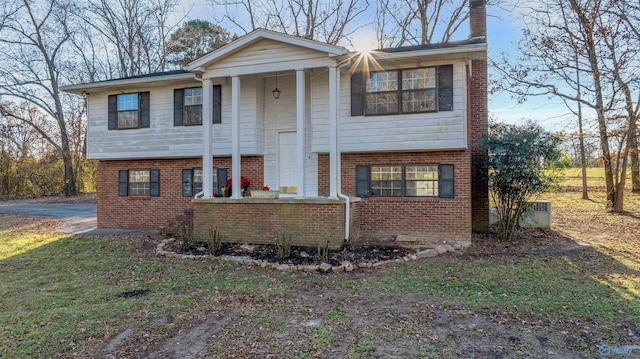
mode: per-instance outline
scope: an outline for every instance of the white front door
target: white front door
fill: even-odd
[[[284,194],[297,194],[297,177],[296,154],[297,147],[296,132],[280,132],[278,139],[278,154],[279,180],[280,192]]]

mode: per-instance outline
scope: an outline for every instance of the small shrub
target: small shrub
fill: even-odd
[[[317,249],[317,253],[314,257],[314,262],[317,263],[328,262],[329,242],[327,240],[324,246],[318,245]]]
[[[190,249],[192,245],[192,237],[193,239],[192,231],[192,227],[188,225],[184,225],[179,228],[179,232],[178,237],[179,237],[180,245],[182,250],[185,251]]]
[[[217,230],[217,228],[213,230],[213,226],[209,228],[209,232],[208,241],[207,239],[209,254],[214,255],[221,249],[222,241],[221,235],[220,234]]]
[[[291,254],[292,236],[291,234],[287,237],[286,233],[283,232],[281,240],[277,235],[274,239],[274,243],[276,250],[276,257],[282,259],[289,258]]]

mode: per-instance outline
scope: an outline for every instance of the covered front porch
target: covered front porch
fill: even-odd
[[[295,245],[340,247],[345,239],[357,236],[357,199],[351,199],[339,193],[339,165],[338,130],[340,66],[348,63],[348,52],[344,48],[263,30],[258,30],[190,64],[187,69],[197,74],[202,79],[202,119],[210,119],[216,111],[222,113],[222,123],[218,124],[203,120],[202,179],[214,178],[215,157],[231,154],[231,161],[228,176],[232,184],[229,198],[213,197],[223,183],[217,183],[218,188],[213,188],[213,181],[202,180],[202,191],[193,202],[194,216],[194,239],[205,241],[213,230],[217,230],[226,242],[259,243],[272,243],[274,236],[291,235]],[[281,193],[278,199],[251,198],[250,191],[244,195],[240,184],[248,168],[241,161],[246,156],[262,157],[262,183],[255,183],[255,178],[246,177],[251,183],[250,189],[255,190],[266,186]],[[327,140],[330,163],[330,192],[328,197],[318,197],[318,151],[314,150],[312,140],[319,130]],[[231,139],[230,148],[221,148],[216,141],[221,137]],[[319,121],[313,113],[321,113]]]
[[[339,163],[338,132],[340,67],[349,63],[348,53],[344,48],[263,30],[258,30],[190,64],[188,70],[196,73],[202,80],[202,109],[203,119],[214,118],[214,113],[222,112],[222,123],[217,124],[202,120],[202,158],[203,178],[213,178],[213,157],[231,155],[230,181],[234,184],[240,183],[243,176],[242,156],[263,156],[263,183],[252,183],[252,189],[266,186],[281,193],[281,197],[301,199],[318,197],[318,148],[314,145],[320,132],[322,138],[321,142],[329,142],[320,151],[330,154],[330,192],[328,198],[339,199]],[[204,181],[200,198],[212,198],[217,190],[210,181]],[[243,199],[241,186],[231,186],[231,199]],[[221,138],[230,139],[230,146],[217,142]]]

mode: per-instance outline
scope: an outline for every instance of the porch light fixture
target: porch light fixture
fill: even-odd
[[[276,86],[274,90],[272,92],[274,99],[279,99],[280,95],[281,95],[281,91],[277,88],[277,71],[276,74],[276,79],[275,77]]]

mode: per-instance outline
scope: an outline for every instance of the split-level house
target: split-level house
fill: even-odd
[[[347,239],[408,234],[424,239],[469,240],[473,229],[483,229],[488,223],[487,187],[483,175],[483,152],[474,144],[487,127],[487,58],[485,0],[470,1],[470,39],[456,42],[376,50],[367,54],[350,52],[345,48],[266,30],[258,29],[190,63],[182,70],[69,86],[63,90],[87,96],[88,111],[87,158],[98,160],[97,181],[98,228],[156,229],[169,223],[187,209],[193,210],[194,237],[205,239],[214,228],[228,241],[265,242],[277,235],[290,234],[297,244],[317,245],[329,241],[334,248]],[[266,186],[281,193],[279,199],[258,199],[249,194]],[[244,178],[250,183],[245,194],[237,184]],[[230,181],[230,197],[218,197]]]

